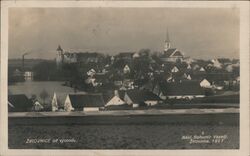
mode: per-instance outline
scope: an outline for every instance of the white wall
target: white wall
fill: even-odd
[[[69,112],[70,111],[74,110],[74,108],[73,108],[70,100],[69,95],[67,95],[64,105],[64,110]]]
[[[84,107],[83,110],[84,112],[93,111],[99,111],[99,107]]]
[[[146,106],[153,106],[157,104],[159,102],[157,101],[146,101],[144,102],[148,105]]]

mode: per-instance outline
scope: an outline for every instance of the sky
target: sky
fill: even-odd
[[[9,11],[9,58],[21,58],[22,54],[26,52],[31,53],[25,58],[33,58],[54,59],[56,56],[56,50],[59,44],[65,51],[78,52],[98,52],[113,55],[123,52],[136,52],[142,49],[149,48],[153,52],[162,52],[164,48],[164,41],[166,37],[167,28],[168,30],[172,47],[180,50],[188,57],[206,59],[222,57],[231,58],[239,58],[239,10],[232,8],[151,8],[11,8]]]

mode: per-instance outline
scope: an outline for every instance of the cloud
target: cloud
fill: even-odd
[[[234,52],[239,49],[239,12],[235,9],[221,9],[204,8],[202,9],[192,8],[116,8],[11,8],[9,16],[9,57],[14,58],[19,57],[23,51],[28,50],[33,52],[32,57],[52,58],[54,57],[51,52],[55,50],[59,43],[64,48],[69,50],[96,51],[113,54],[123,51],[136,51],[142,48],[149,48],[153,51],[162,51],[167,27],[169,28],[170,38],[173,46],[181,50],[185,51],[186,55],[193,57],[207,58],[219,56],[234,57],[238,57],[238,52]]]

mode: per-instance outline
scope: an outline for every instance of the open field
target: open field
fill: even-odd
[[[84,116],[45,117],[9,117],[9,148],[14,149],[68,149],[235,149],[239,148],[239,113],[218,113],[216,114],[182,114],[154,115],[138,115],[112,116]],[[183,140],[182,137],[188,135],[201,135],[203,131],[205,135],[215,136],[213,135],[225,135],[228,137],[221,143],[216,143],[212,142],[208,143],[191,143],[187,140]],[[54,139],[67,139],[74,142],[65,142],[31,143],[27,142],[27,139],[50,139],[50,141]]]

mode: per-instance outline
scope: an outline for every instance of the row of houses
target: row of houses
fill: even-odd
[[[135,108],[143,106],[152,106],[162,102],[162,100],[156,95],[150,91],[132,90],[126,92],[122,91],[118,91],[116,90],[113,96],[107,98],[100,94],[79,93],[75,93],[67,94],[66,97],[61,97],[55,92],[51,101],[51,111],[68,111],[66,112],[75,111],[97,111],[102,110],[109,107],[128,107]],[[17,112],[38,111],[43,111],[43,106],[37,100],[34,104],[25,94],[19,94],[17,95],[9,95],[8,100],[8,107],[10,112]]]
[[[125,107],[136,108],[144,106],[154,106],[163,103],[167,104],[167,99],[186,99],[190,100],[196,98],[202,98],[206,96],[206,89],[213,87],[208,81],[204,80],[200,82],[198,81],[187,81],[166,83],[164,82],[158,84],[150,88],[145,88],[125,90],[115,90],[110,94],[94,93],[94,94],[83,92],[62,94],[58,93],[54,93],[53,97],[51,100],[51,111],[96,111],[101,110],[105,108],[112,107]],[[26,95],[23,94],[19,95],[9,95],[8,102],[9,111],[38,111],[43,110],[43,105],[38,102],[37,100],[33,101],[29,100]]]

